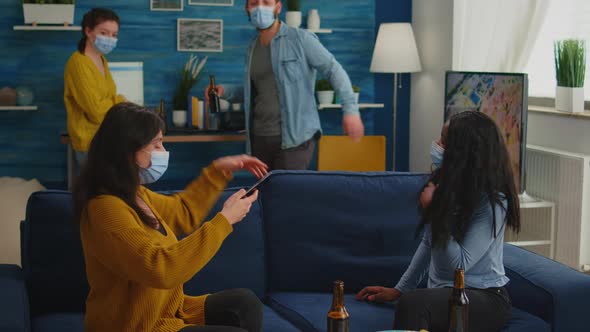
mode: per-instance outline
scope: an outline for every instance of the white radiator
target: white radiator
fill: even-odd
[[[581,270],[584,265],[590,264],[590,156],[572,153],[538,146],[528,145],[526,153],[526,191],[529,195],[556,203],[555,259],[575,269]]]

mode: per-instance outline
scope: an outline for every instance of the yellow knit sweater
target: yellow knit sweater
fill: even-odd
[[[232,231],[232,227],[222,214],[218,214],[209,222],[201,226],[201,222],[218,199],[230,178],[212,166],[204,169],[203,174],[190,184],[184,191],[171,196],[160,195],[140,186],[139,194],[153,212],[167,232],[167,236],[141,222],[135,211],[117,197],[108,195],[99,196],[91,200],[81,221],[81,235],[90,290],[86,304],[85,330],[89,332],[96,331],[172,331],[176,332],[187,325],[204,325],[204,304],[207,295],[195,297],[183,295],[183,284],[206,265],[216,253],[225,239]],[[176,234],[190,234],[177,242]]]
[[[64,101],[67,113],[67,128],[73,147],[77,151],[88,151],[89,145],[109,109],[116,104],[125,101],[125,98],[116,94],[116,86],[110,73],[106,59],[101,55],[106,75],[103,75],[94,63],[88,56],[76,51],[67,62],[64,73]]]

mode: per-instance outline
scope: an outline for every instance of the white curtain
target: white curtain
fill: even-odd
[[[549,0],[454,0],[453,16],[453,70],[472,71],[523,72],[526,65],[538,35],[539,30],[547,12]]]

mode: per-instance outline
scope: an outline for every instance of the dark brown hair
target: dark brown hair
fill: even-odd
[[[79,223],[89,201],[100,195],[110,195],[118,197],[134,210],[145,224],[155,227],[157,221],[153,218],[148,216],[137,204],[136,197],[139,186],[139,167],[136,162],[135,154],[144,146],[150,143],[164,127],[164,123],[155,113],[141,106],[128,102],[114,105],[107,113],[103,121],[91,142],[87,159],[76,182],[73,192],[74,210],[74,220]]]
[[[109,9],[101,8],[94,8],[86,13],[83,18],[82,23],[82,37],[78,44],[78,51],[83,54],[84,54],[85,47],[87,39],[86,28],[93,29],[98,25],[106,21],[115,21],[119,26],[119,18],[115,12]]]

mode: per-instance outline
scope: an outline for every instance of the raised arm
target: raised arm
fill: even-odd
[[[156,241],[148,234],[149,230],[136,219],[134,211],[120,199],[113,196],[101,196],[90,202],[87,209],[88,219],[81,223],[81,234],[87,254],[93,256],[111,271],[124,277],[147,285],[154,288],[171,289],[187,281],[196,273],[204,267],[216,253],[225,239],[232,232],[232,227],[226,218],[220,214],[194,232],[178,242],[168,245]]]

